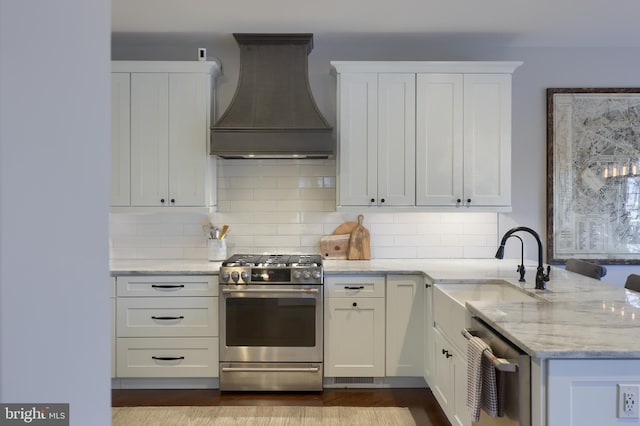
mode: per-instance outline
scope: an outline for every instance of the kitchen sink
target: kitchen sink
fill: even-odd
[[[508,302],[534,302],[540,300],[538,297],[528,294],[521,289],[509,283],[502,281],[490,281],[492,282],[474,283],[436,284],[440,289],[451,298],[464,307],[466,301]]]

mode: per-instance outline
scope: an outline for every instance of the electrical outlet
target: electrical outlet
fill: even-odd
[[[618,410],[617,415],[618,418],[631,418],[640,419],[640,409],[639,405],[640,391],[640,385],[618,384],[617,389]]]

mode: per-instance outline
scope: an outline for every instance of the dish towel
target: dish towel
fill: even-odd
[[[496,373],[491,359],[493,355],[489,346],[480,338],[474,336],[469,339],[467,349],[467,393],[466,404],[470,412],[473,422],[478,422],[480,417],[480,411],[482,407],[490,416],[495,417],[499,415],[498,406],[498,395],[496,381]]]

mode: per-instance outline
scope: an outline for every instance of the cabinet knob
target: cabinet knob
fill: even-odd
[[[383,197],[381,200],[381,203],[384,203],[385,201],[385,200]]]
[[[372,197],[370,200],[371,203],[374,203],[375,201],[374,197],[373,199]]]
[[[170,201],[172,204],[175,203],[175,199],[173,197]]]
[[[469,197],[466,201],[467,203],[471,203],[471,199]]]
[[[459,203],[457,204],[461,203],[462,200],[459,198],[456,200],[456,203]]]
[[[353,307],[357,307],[357,303],[355,302],[353,302],[352,305]]]
[[[163,198],[159,201],[163,204],[165,203],[165,199]]]

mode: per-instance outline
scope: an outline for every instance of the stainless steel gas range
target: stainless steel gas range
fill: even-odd
[[[220,330],[220,390],[225,391],[257,390],[262,391],[313,391],[322,390],[323,367],[323,269],[321,255],[235,255],[223,262],[219,272],[220,294],[219,300]]]

